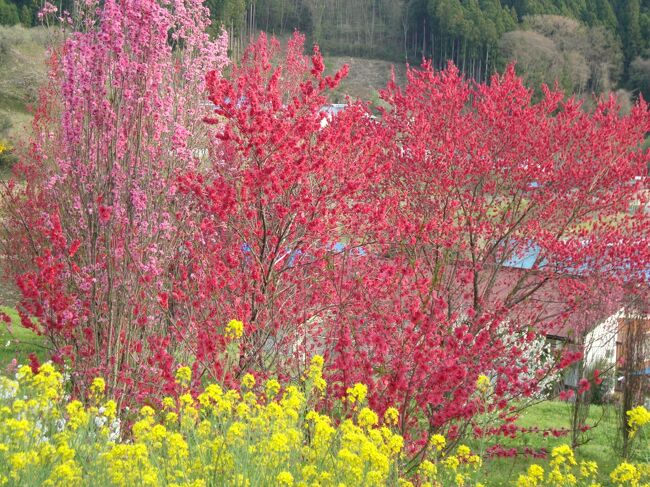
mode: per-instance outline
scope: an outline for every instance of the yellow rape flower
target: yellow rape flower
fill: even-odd
[[[310,381],[312,387],[321,394],[325,392],[327,385],[326,381],[322,378],[322,373],[324,362],[323,356],[317,355],[311,359],[309,370],[307,371],[305,379]]]
[[[81,426],[87,424],[89,417],[82,404],[80,401],[75,400],[67,405],[66,410],[69,416],[68,424],[73,431],[77,429]]]
[[[643,406],[638,406],[626,412],[628,419],[628,423],[630,430],[630,436],[634,436],[638,430],[640,428],[649,423],[650,423],[650,412]]]
[[[176,372],[175,378],[177,383],[183,387],[187,387],[190,383],[192,375],[192,372],[190,368],[185,366],[179,368]]]
[[[398,462],[405,441],[387,426],[398,422],[399,414],[393,407],[386,411],[383,425],[379,427],[379,416],[369,408],[360,406],[356,422],[350,419],[339,422],[312,409],[306,411],[306,394],[294,384],[286,387],[280,396],[281,385],[276,379],[265,383],[266,399],[261,403],[252,391],[223,390],[217,385],[208,385],[195,401],[189,392],[177,398],[163,398],[160,414],[150,406],[141,407],[139,416],[122,438],[116,401],[94,402],[87,409],[78,401],[66,402],[58,391],[46,408],[42,407],[41,393],[47,390],[62,391],[62,383],[53,367],[44,367],[44,375],[34,374],[27,368],[21,370],[16,387],[5,388],[6,380],[0,383],[0,459],[16,472],[13,476],[7,471],[0,473],[0,483],[24,484],[34,477],[44,486],[79,485],[86,480],[81,477],[89,474],[89,480],[118,485],[206,487],[206,479],[216,479],[225,485],[253,485],[242,469],[259,474],[256,478],[265,485],[330,486],[353,485],[382,486],[397,483]],[[357,383],[348,393],[356,405],[366,401],[367,387]],[[89,389],[92,397],[104,394],[101,380],[95,380]],[[312,363],[312,378],[318,378],[322,371],[322,359],[316,358]],[[31,444],[30,450],[16,451],[16,443]],[[184,382],[192,379],[182,370],[177,379]],[[38,426],[31,412],[37,414],[44,427]],[[84,460],[83,472],[76,462],[79,458]],[[20,386],[20,400],[13,391]],[[402,485],[412,485],[403,479]]]
[[[610,477],[613,482],[618,486],[630,484],[631,485],[636,486],[640,480],[641,476],[639,470],[633,465],[627,462],[623,462],[617,466],[614,471],[611,472]]]
[[[111,419],[116,417],[117,410],[117,406],[114,400],[108,400],[105,404],[104,402],[103,411],[103,415]]]
[[[384,422],[388,425],[396,425],[398,424],[399,416],[399,412],[396,408],[392,407],[388,407],[384,414]]]
[[[347,400],[352,404],[359,403],[363,402],[367,396],[368,390],[366,385],[360,383],[356,383],[352,388],[347,388],[346,392],[347,396]]]
[[[248,389],[252,389],[256,383],[255,379],[253,375],[249,373],[248,373],[243,376],[241,383],[242,386]]]
[[[404,441],[402,436],[398,435],[392,435],[387,442],[387,446],[389,450],[392,454],[398,454],[402,449],[404,445]]]
[[[457,450],[457,454],[459,458],[463,458],[464,459],[469,457],[471,453],[471,451],[469,447],[465,445],[462,444],[458,446]]]
[[[453,471],[457,470],[460,464],[458,457],[451,455],[441,462],[448,468]]]
[[[540,465],[534,464],[529,466],[528,470],[526,475],[520,475],[516,483],[516,487],[536,487],[542,485],[544,478],[544,470]],[[558,469],[555,473],[561,475]],[[552,480],[551,476],[548,480]]]
[[[439,434],[435,434],[431,437],[430,441],[430,445],[438,451],[440,451],[445,448],[446,444],[446,440],[445,437]]]
[[[286,471],[283,471],[278,474],[276,479],[278,483],[278,485],[283,486],[293,486],[294,484],[294,479],[291,473]]]
[[[173,412],[168,412],[165,416],[165,422],[167,426],[177,425],[178,421],[178,417],[177,413]]]
[[[17,372],[16,377],[20,384],[21,383],[27,383],[34,375],[30,366],[26,365],[20,366]]]
[[[281,388],[280,384],[277,380],[273,379],[271,379],[267,381],[265,385],[265,389],[267,397],[271,399],[276,396],[279,392]]]
[[[156,414],[153,408],[149,406],[143,406],[140,410],[140,415],[143,417],[152,417]]]
[[[491,385],[491,382],[489,378],[485,375],[480,374],[476,382],[476,387],[478,391],[482,393],[486,393],[489,389]]]
[[[553,466],[559,466],[565,463],[570,466],[575,466],[577,463],[575,459],[574,454],[571,448],[568,445],[564,444],[554,448],[551,453],[552,459],[550,463]]]
[[[68,460],[63,463],[55,466],[52,470],[48,478],[43,485],[46,487],[52,486],[75,485],[81,485],[82,477],[82,470],[78,464],[72,460]]]
[[[378,423],[378,417],[376,413],[370,409],[365,406],[359,413],[358,418],[358,422],[359,426],[363,427],[367,427],[376,426]]]
[[[590,461],[582,461],[580,464],[580,473],[582,477],[588,477],[595,476],[598,471],[598,466],[596,462]]]
[[[424,460],[419,466],[419,470],[420,474],[427,478],[432,479],[436,478],[437,472],[437,466],[428,460]]]
[[[179,397],[179,401],[181,405],[181,407],[185,409],[194,407],[194,399],[191,394],[187,393],[185,393]]]
[[[100,397],[104,394],[106,385],[104,379],[99,377],[94,379],[93,380],[90,389],[91,395],[92,395],[96,397]]]
[[[535,464],[531,465],[530,465],[527,472],[529,476],[539,481],[542,481],[544,477],[544,470],[541,466]]]
[[[233,319],[226,326],[226,337],[232,340],[240,339],[242,337],[243,333],[244,326],[242,321],[237,320]]]

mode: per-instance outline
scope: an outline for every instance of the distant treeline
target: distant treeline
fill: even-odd
[[[235,33],[248,33],[262,30],[277,34],[285,34],[297,29],[307,34],[326,54],[361,56],[417,63],[424,57],[432,59],[435,65],[441,67],[451,58],[468,76],[482,81],[510,60],[517,59],[520,71],[534,84],[558,79],[565,90],[578,93],[602,92],[618,88],[628,88],[635,95],[641,90],[648,99],[650,91],[650,0],[254,0],[207,0],[214,14]]]
[[[236,41],[234,47],[238,52],[252,33],[262,30],[281,35],[300,30],[308,36],[310,41],[318,42],[325,54],[359,56],[417,63],[424,57],[431,58],[436,66],[443,66],[450,58],[469,76],[482,81],[510,60],[517,58],[520,70],[534,83],[559,79],[563,88],[573,92],[601,92],[616,88],[627,88],[635,94],[641,92],[650,98],[650,0],[206,0],[217,25],[225,25]],[[0,0],[0,24],[16,24],[33,25],[41,0]]]

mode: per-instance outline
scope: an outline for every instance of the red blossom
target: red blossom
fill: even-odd
[[[565,401],[567,401],[574,397],[575,393],[574,390],[570,389],[566,389],[562,391],[561,391],[559,395],[559,399]]]
[[[98,209],[99,217],[101,224],[105,224],[110,220],[112,212],[112,208],[108,206],[102,205],[100,205]]]
[[[29,360],[29,364],[32,372],[33,374],[37,374],[39,372],[40,366],[40,362],[38,358],[35,353],[30,353],[28,356]]]
[[[593,375],[594,384],[599,385],[603,382],[603,378],[600,375],[601,373],[599,369],[595,369]]]

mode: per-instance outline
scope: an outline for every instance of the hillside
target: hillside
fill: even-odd
[[[31,119],[30,106],[36,99],[38,88],[44,79],[46,70],[45,59],[45,46],[47,42],[47,32],[41,28],[27,28],[20,26],[0,26],[0,144],[14,146],[23,140]],[[0,158],[0,175],[6,174],[7,170],[6,164],[2,164],[4,158]]]
[[[520,74],[529,74],[531,84],[558,80],[566,91],[580,94],[601,93],[624,88],[635,98],[640,92],[650,99],[650,0],[325,0],[205,0],[212,13],[214,33],[223,25],[232,35],[231,55],[236,59],[252,35],[261,30],[283,37],[297,30],[307,34],[309,42],[317,42],[326,56],[358,57],[416,64],[424,57],[431,58],[436,66],[443,67],[450,58],[469,76],[480,81],[486,79],[496,70],[501,70],[507,62],[526,58],[519,68]],[[0,24],[36,25],[36,5],[25,0],[0,0]],[[73,0],[64,0],[58,7],[70,10]],[[577,44],[565,44],[557,37],[577,39]],[[565,19],[561,22],[553,21],[549,31],[547,18]],[[519,51],[513,49],[513,43],[523,46]],[[585,52],[590,45],[596,48]]]
[[[254,2],[239,0],[208,0],[216,21],[227,26],[236,40],[246,39],[257,29],[280,35],[299,30],[319,44],[326,55],[356,56],[417,64],[424,57],[431,58],[436,66],[443,67],[450,58],[469,76],[483,81],[506,63],[528,53],[512,52],[512,33],[526,45],[533,47],[531,57],[541,57],[541,63],[518,68],[523,74],[528,70],[551,73],[566,91],[590,94],[625,88],[635,96],[640,92],[650,97],[650,0],[353,0],[258,0]],[[549,81],[534,75],[532,82]],[[563,43],[568,37],[577,42]],[[548,59],[555,61],[549,70]],[[594,64],[609,63],[606,68]],[[588,53],[590,45],[596,49]]]
[[[405,78],[405,65],[402,63],[392,63],[384,60],[368,59],[351,56],[330,56],[325,58],[326,65],[328,69],[334,71],[340,69],[344,64],[348,64],[349,68],[349,73],[347,77],[336,90],[334,97],[333,102],[343,102],[347,94],[354,99],[359,99],[370,100],[374,102],[378,100],[377,92],[385,87],[390,78],[391,72],[391,67],[395,69],[396,78],[399,83],[403,82]]]

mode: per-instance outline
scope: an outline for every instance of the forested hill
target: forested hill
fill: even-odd
[[[318,42],[326,54],[364,57],[418,63],[424,55],[440,67],[450,58],[468,75],[481,80],[510,60],[517,59],[519,69],[535,84],[559,79],[566,91],[581,93],[600,92],[624,87],[635,95],[641,91],[650,99],[650,0],[206,0],[218,24],[224,24],[240,41],[259,29],[282,35],[297,29],[307,34],[310,41]],[[34,24],[38,0],[0,0],[0,23]]]
[[[535,84],[559,79],[565,90],[573,92],[599,92],[622,87],[650,95],[650,0],[258,0],[248,7],[248,22],[254,21],[253,27],[271,32],[282,33],[298,29],[308,34],[328,54],[363,56],[418,63],[424,55],[440,67],[450,58],[470,76],[481,80],[510,60],[518,59],[520,69]],[[227,14],[226,3],[242,5],[242,0],[220,0],[220,11]]]

